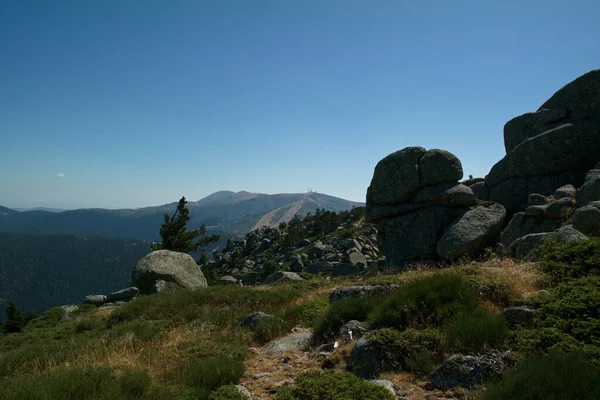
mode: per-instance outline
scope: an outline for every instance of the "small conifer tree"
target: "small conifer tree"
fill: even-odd
[[[179,201],[178,205],[175,211],[172,215],[164,214],[164,222],[160,229],[160,234],[162,238],[162,243],[152,245],[152,250],[159,250],[161,249],[187,253],[197,250],[200,247],[204,247],[211,243],[219,240],[220,236],[215,234],[208,236],[204,236],[206,229],[204,225],[197,229],[189,231],[186,228],[186,223],[190,220],[189,211],[186,206],[187,202],[184,196]]]

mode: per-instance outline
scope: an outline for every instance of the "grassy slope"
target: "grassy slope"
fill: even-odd
[[[83,308],[67,321],[58,322],[62,310],[52,309],[31,324],[21,334],[0,334],[0,385],[6,388],[16,387],[30,375],[40,382],[50,374],[62,371],[109,368],[114,377],[129,371],[146,371],[154,385],[153,390],[139,397],[122,398],[160,398],[161,393],[173,398],[195,398],[194,381],[189,379],[195,364],[211,356],[245,360],[246,371],[239,381],[260,398],[274,398],[270,390],[282,381],[292,379],[295,374],[310,368],[320,368],[321,360],[304,353],[270,356],[249,352],[248,347],[260,347],[272,336],[282,335],[293,327],[310,328],[327,307],[327,295],[332,288],[355,284],[401,284],[436,273],[435,269],[424,267],[407,273],[366,278],[343,278],[329,281],[318,277],[305,282],[257,288],[213,287],[193,292],[167,293],[144,297],[119,308]],[[443,270],[444,273],[465,275],[479,286],[481,305],[496,313],[507,303],[514,303],[540,289],[542,277],[533,265],[502,261],[490,261],[485,263],[459,265]],[[277,314],[283,321],[278,331],[255,334],[237,327],[248,314],[258,310]],[[420,398],[429,391],[419,377],[403,373],[386,373],[383,377],[405,388],[412,398]],[[352,345],[345,345],[333,355],[333,368],[340,371],[345,369],[345,359]],[[268,372],[267,376],[254,380],[254,374]],[[8,390],[0,399],[12,399]]]

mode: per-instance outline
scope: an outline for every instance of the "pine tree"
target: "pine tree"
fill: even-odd
[[[186,223],[190,220],[189,211],[186,206],[187,202],[184,196],[179,201],[177,208],[172,215],[164,214],[164,222],[160,229],[160,234],[162,238],[162,243],[152,245],[152,250],[158,250],[162,249],[180,252],[191,252],[196,250],[200,247],[204,247],[211,243],[219,240],[220,236],[214,234],[210,236],[204,236],[206,230],[204,225],[197,229],[189,231],[186,228]],[[199,240],[195,241],[196,237]]]
[[[5,332],[10,333],[16,332],[20,332],[24,326],[25,322],[24,317],[21,311],[17,306],[15,302],[9,301],[6,308],[7,320],[3,328]]]

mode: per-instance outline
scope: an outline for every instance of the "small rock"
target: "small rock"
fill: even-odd
[[[134,287],[128,287],[130,288],[123,289],[119,291],[115,292],[112,293],[107,296],[107,301],[111,302],[122,299],[131,298],[135,297],[139,295],[139,291],[138,288]]]
[[[266,318],[275,318],[273,315],[264,313],[259,311],[260,312],[253,313],[247,316],[240,326],[243,328],[247,328],[253,331],[255,330],[260,320]]]
[[[157,280],[154,284],[150,290],[151,295],[152,294],[159,293],[165,290],[166,288],[166,281],[162,280]]]
[[[293,272],[282,271],[278,271],[267,277],[264,281],[265,284],[269,284],[286,282],[295,281],[305,281],[299,275]]]
[[[540,194],[534,193],[528,195],[528,204],[531,205],[545,205],[550,203],[550,201],[547,197]]]
[[[459,386],[470,388],[494,376],[500,375],[506,368],[512,364],[512,360],[509,357],[508,353],[499,353],[491,351],[489,353],[475,356],[471,355],[455,354],[436,368],[429,376],[430,380],[434,386],[445,390]]]
[[[87,295],[83,301],[83,304],[91,304],[96,306],[100,306],[106,302],[107,300],[107,296],[103,295],[89,295],[88,297]]]
[[[299,333],[294,333],[269,343],[262,353],[272,355],[282,353],[291,350],[297,350],[304,351],[309,350],[312,339],[312,332],[301,332]]]
[[[559,199],[566,198],[575,199],[577,191],[577,190],[573,185],[569,184],[561,187],[557,189],[554,193],[554,198]]]
[[[237,385],[235,386],[239,393],[243,396],[250,399],[251,397],[252,399],[252,395],[248,389],[241,385]]]
[[[346,323],[340,328],[339,333],[339,337],[344,341],[348,342],[355,341],[361,338],[363,334],[369,331],[369,328],[365,326],[359,321],[355,320],[351,320]]]
[[[539,205],[532,205],[528,207],[527,207],[524,212],[526,216],[540,216],[544,215],[547,206]]]
[[[395,397],[396,395],[392,382],[391,382],[388,380],[372,380],[368,381],[376,385],[381,386],[388,390],[389,391],[391,395]]]
[[[220,278],[219,277],[218,283],[224,285],[234,285],[234,286],[238,284],[238,280],[235,278],[231,276],[224,276]]]

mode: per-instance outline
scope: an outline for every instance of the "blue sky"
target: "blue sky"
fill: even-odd
[[[502,127],[508,119],[537,109],[552,93],[581,74],[600,67],[600,1],[576,1],[388,0],[376,1],[332,0],[284,1],[280,0],[160,1],[150,0],[56,1],[0,0],[0,205],[12,207],[52,206],[57,207],[138,207],[175,201],[182,195],[194,201],[220,189],[274,193],[313,190],[362,202],[376,163],[390,152],[412,145],[450,150],[461,159],[465,173],[483,177],[504,154]]]

